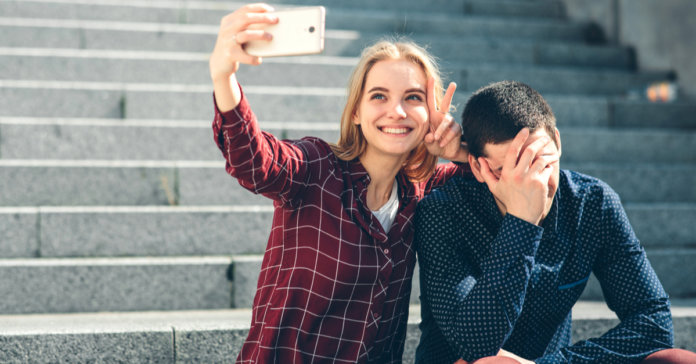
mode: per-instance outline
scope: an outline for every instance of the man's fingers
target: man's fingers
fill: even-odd
[[[525,171],[529,169],[539,154],[551,141],[551,139],[547,137],[543,137],[538,139],[526,147],[522,153],[517,163],[516,169],[520,172],[524,173]]]
[[[551,155],[546,155],[538,156],[533,163],[530,169],[536,172],[539,172],[545,169],[553,166],[553,164],[558,163],[559,159],[558,153]]]
[[[493,191],[495,186],[498,180],[492,172],[487,162],[484,158],[478,158],[477,160],[480,166],[480,171],[485,183],[489,186],[489,190]]]
[[[523,128],[515,137],[511,143],[506,154],[503,164],[503,171],[513,170],[517,164],[518,158],[522,147],[528,138],[530,133],[528,128]]]
[[[548,188],[548,184],[553,172],[553,168],[549,167],[545,168],[541,171],[540,171],[538,175],[539,181],[541,181],[544,185],[547,190]]]

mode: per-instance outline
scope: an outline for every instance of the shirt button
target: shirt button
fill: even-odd
[[[388,253],[390,252],[388,248],[386,249],[384,249],[384,253],[386,254],[390,254]]]

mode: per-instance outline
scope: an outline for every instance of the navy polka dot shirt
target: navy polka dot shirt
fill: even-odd
[[[453,363],[460,358],[469,361],[496,354],[501,348],[537,363],[637,363],[650,353],[673,346],[673,332],[669,301],[628,221],[617,194],[606,184],[595,178],[561,169],[559,186],[550,212],[539,227],[510,215],[501,215],[487,186],[472,179],[457,177],[433,192],[419,204],[416,216],[416,243],[420,268],[422,333],[416,356],[416,363]],[[571,344],[571,310],[584,288],[591,272],[599,279],[608,305],[622,322],[600,337]]]

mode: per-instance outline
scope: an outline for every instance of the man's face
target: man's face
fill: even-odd
[[[483,157],[489,165],[491,171],[496,178],[500,179],[503,164],[510,145],[513,141],[511,140],[497,144],[487,143],[483,149]],[[541,128],[531,133],[521,149],[520,154],[531,144],[538,139],[545,137],[549,137],[552,141],[539,151],[535,159],[541,156],[549,156],[556,155],[560,158],[561,151],[560,146],[560,136],[556,128],[555,135],[558,145],[553,140],[552,136],[549,135],[545,128]],[[555,162],[550,165],[553,170],[548,182],[548,189],[549,199],[544,211],[543,218],[547,215],[551,207],[555,193],[558,187],[559,177],[559,162]],[[477,179],[481,182],[484,180],[480,177],[480,170],[481,166],[476,162],[471,164]]]

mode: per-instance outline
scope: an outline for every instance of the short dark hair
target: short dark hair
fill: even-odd
[[[487,143],[499,144],[513,139],[522,128],[529,128],[531,133],[543,127],[558,146],[555,136],[556,120],[550,107],[541,95],[535,90],[526,84],[515,81],[500,81],[479,89],[469,98],[462,115],[462,141],[467,143],[469,152],[476,158],[483,156],[483,148]]]

